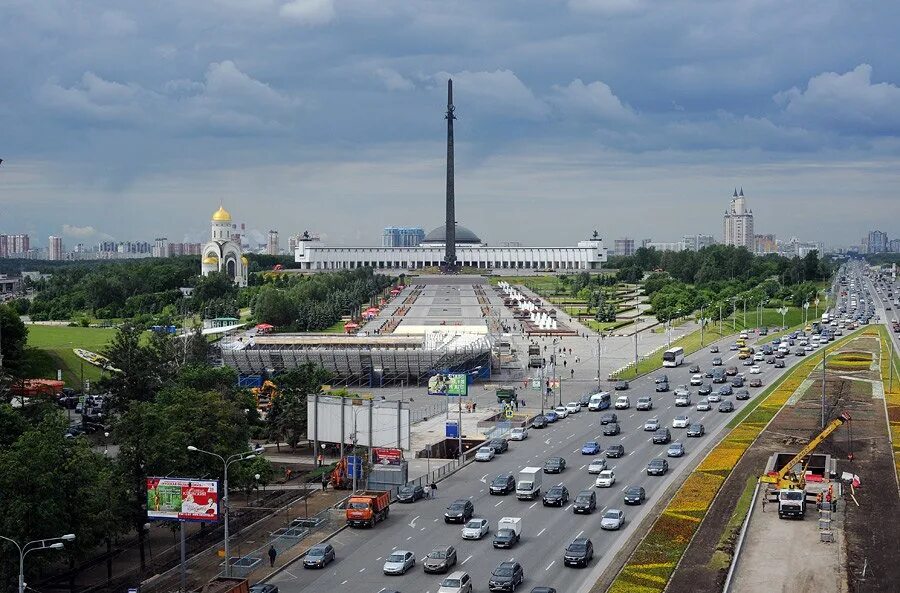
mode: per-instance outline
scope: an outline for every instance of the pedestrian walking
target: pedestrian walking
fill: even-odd
[[[564,368],[568,367],[567,366],[567,360],[564,360]]]
[[[274,564],[277,556],[277,552],[273,545],[270,545],[270,547],[268,551],[268,555],[270,560],[270,567],[274,567]]]
[[[571,378],[574,378],[574,373],[575,373],[574,369],[571,369]]]
[[[515,401],[515,407],[518,412],[519,406],[519,401],[517,398]]]
[[[766,492],[762,498],[762,511],[765,512],[767,499],[768,497],[768,492]]]
[[[324,493],[327,489],[328,484],[329,480],[327,474],[328,473],[323,473],[321,479],[322,490]]]
[[[430,491],[431,493],[431,497],[432,499],[436,498],[436,492],[437,488],[436,484],[432,481],[429,486]]]

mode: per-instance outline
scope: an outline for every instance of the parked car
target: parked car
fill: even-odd
[[[640,505],[646,500],[646,494],[644,488],[639,486],[628,486],[624,492],[624,503],[627,505]]]
[[[601,523],[601,529],[608,530],[617,530],[623,526],[625,518],[625,515],[624,511],[617,509],[609,509],[604,514]]]
[[[415,566],[415,555],[412,551],[394,550],[387,558],[383,566],[383,573],[387,575],[402,575]]]
[[[606,458],[620,458],[624,456],[624,446],[620,444],[613,444],[615,445],[610,445],[606,448],[605,452]]]
[[[434,547],[425,558],[423,562],[423,568],[425,573],[445,573],[457,563],[457,553],[454,547],[449,545],[440,545]]]
[[[563,419],[567,418],[569,414],[568,411],[565,406],[557,406],[553,411],[555,412],[558,417],[558,418]]]
[[[550,410],[545,413],[544,418],[548,424],[555,423],[559,418],[558,414],[552,410]]]
[[[702,437],[705,433],[705,428],[703,424],[699,423],[695,423],[690,425],[687,430],[686,435],[688,437]]]
[[[597,441],[588,441],[583,445],[581,449],[581,453],[585,455],[595,455],[601,452],[601,447]]]
[[[572,543],[567,546],[564,556],[564,566],[587,566],[593,556],[593,546],[591,540],[587,538],[576,538]]]
[[[614,484],[616,479],[614,471],[609,469],[601,471],[595,481],[595,486],[599,488],[611,487]]]
[[[397,500],[402,503],[411,503],[416,501],[425,497],[425,492],[422,485],[407,484],[398,489]]]
[[[679,441],[675,441],[677,442],[670,443],[667,450],[667,457],[680,457],[684,455],[684,445]]]
[[[581,408],[580,404],[577,402],[568,402],[565,407],[568,413],[571,414],[579,413]]]
[[[646,470],[647,475],[661,476],[665,474],[668,470],[668,463],[666,459],[662,458],[655,458],[650,461],[647,465]]]
[[[249,593],[279,593],[279,589],[276,585],[269,583],[258,583],[253,585],[249,589]]]
[[[520,441],[524,440],[528,437],[527,428],[523,427],[515,427],[510,430],[510,434],[509,436],[510,440]]]
[[[331,562],[335,560],[335,550],[331,544],[327,543],[321,543],[315,545],[309,549],[304,557],[303,562],[304,568],[324,568]]]
[[[548,423],[546,416],[542,415],[537,415],[532,421],[531,427],[535,429],[542,429],[547,427]]]

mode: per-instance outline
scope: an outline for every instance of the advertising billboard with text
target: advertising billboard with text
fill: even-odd
[[[428,395],[434,395],[467,396],[468,378],[467,374],[462,373],[456,374],[436,374],[429,378],[428,387]]]
[[[147,481],[147,508],[148,520],[206,521],[213,522],[219,519],[218,481],[149,477]]]

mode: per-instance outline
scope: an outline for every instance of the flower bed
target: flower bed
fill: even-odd
[[[687,478],[630,557],[609,588],[608,593],[662,593],[676,567],[723,483],[745,452],[803,381],[816,367],[818,359],[808,358],[758,396],[756,405],[707,455]],[[897,390],[895,454],[900,472],[900,396],[900,380]],[[845,343],[855,337],[849,336],[834,345]]]

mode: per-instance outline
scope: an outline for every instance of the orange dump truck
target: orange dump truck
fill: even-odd
[[[387,518],[389,513],[390,494],[386,491],[359,491],[351,496],[347,502],[346,513],[347,524],[354,527],[363,526],[374,527],[376,523]]]

